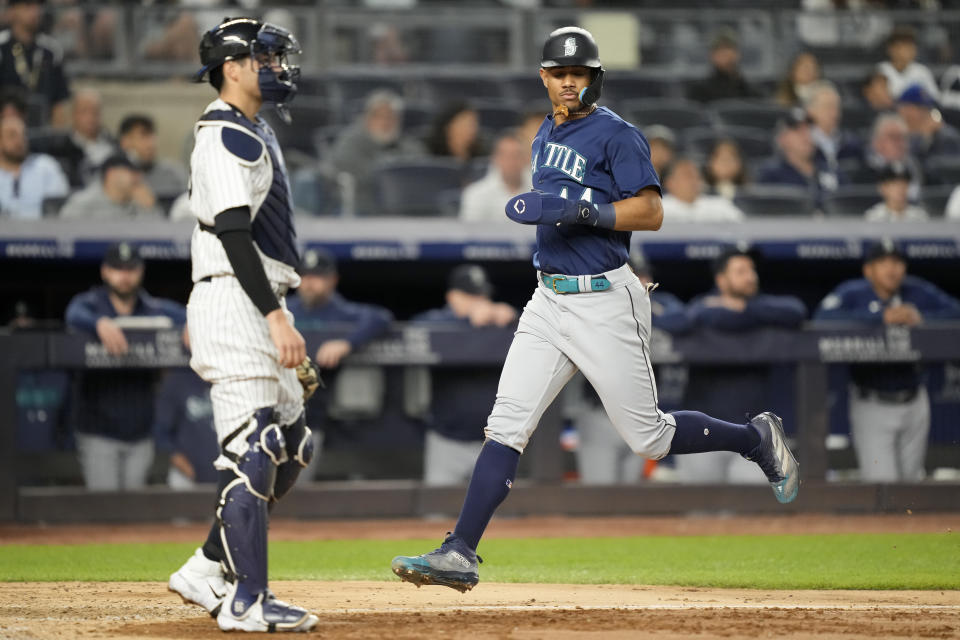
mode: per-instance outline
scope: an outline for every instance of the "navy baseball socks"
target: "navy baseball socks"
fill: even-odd
[[[670,454],[684,454],[717,451],[733,451],[758,464],[765,474],[778,501],[787,504],[796,498],[799,488],[798,463],[787,445],[781,419],[773,413],[765,412],[754,417],[745,426],[722,421],[695,411],[678,411],[672,413],[677,424],[670,450]]]
[[[491,440],[486,440],[478,457],[460,516],[453,533],[448,535],[440,547],[432,552],[419,556],[396,556],[392,562],[392,570],[403,580],[417,585],[434,584],[450,587],[462,592],[472,589],[478,582],[478,564],[482,561],[476,553],[476,548],[494,512],[507,496],[515,479],[520,455],[518,451]]]
[[[731,451],[746,456],[755,450],[762,443],[759,431],[749,424],[740,425],[719,420],[697,411],[677,411],[670,414],[675,418],[676,428],[670,449],[671,454],[684,454],[717,451]]]

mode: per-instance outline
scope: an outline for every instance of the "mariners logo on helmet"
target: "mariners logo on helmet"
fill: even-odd
[[[564,56],[570,57],[575,55],[577,51],[577,45],[575,37],[568,37],[564,42]]]

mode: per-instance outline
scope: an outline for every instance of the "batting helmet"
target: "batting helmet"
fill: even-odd
[[[581,91],[579,98],[582,104],[587,105],[595,103],[599,99],[602,88],[604,71],[600,61],[598,47],[592,35],[587,31],[578,27],[570,26],[558,29],[552,32],[544,43],[541,58],[541,68],[547,68],[573,66],[587,67],[591,69],[591,84]]]
[[[259,84],[262,100],[281,107],[291,100],[296,92],[301,70],[292,58],[301,52],[300,45],[290,32],[280,27],[251,18],[226,18],[223,22],[203,35],[199,48],[202,67],[195,75],[196,82],[204,81],[210,72],[230,60],[251,57],[264,61],[259,70]]]

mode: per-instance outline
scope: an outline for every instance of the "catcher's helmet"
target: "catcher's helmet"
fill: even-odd
[[[223,22],[203,35],[199,48],[202,67],[195,75],[195,81],[204,81],[210,72],[227,61],[246,57],[265,58],[269,63],[262,64],[259,71],[259,84],[262,100],[275,104],[283,116],[286,103],[290,101],[296,92],[301,70],[292,58],[301,52],[299,43],[286,29],[251,18],[226,18]]]
[[[598,47],[592,35],[587,31],[578,27],[569,26],[558,29],[552,32],[544,43],[541,58],[541,67],[546,68],[572,66],[581,66],[592,69],[591,83],[588,87],[581,91],[580,100],[585,106],[594,103],[599,99],[601,93],[604,73],[600,60]]]

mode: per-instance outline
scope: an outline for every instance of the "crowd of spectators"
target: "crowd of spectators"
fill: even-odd
[[[910,26],[895,26],[886,34],[886,58],[865,66],[865,77],[859,85],[827,77],[814,49],[797,52],[776,84],[748,78],[741,69],[740,33],[726,28],[715,33],[708,47],[707,74],[699,80],[681,80],[663,96],[629,91],[630,75],[615,79],[601,101],[641,128],[649,139],[653,163],[673,204],[666,221],[743,220],[751,215],[858,215],[870,220],[900,220],[900,215],[864,216],[887,198],[881,180],[893,163],[909,177],[909,211],[926,210],[928,219],[957,213],[945,206],[960,177],[960,132],[955,128],[960,100],[960,68],[947,68],[940,82],[918,58],[917,34]],[[432,157],[450,164],[423,166],[425,196],[422,205],[402,207],[402,215],[459,216],[464,220],[497,219],[495,208],[477,205],[483,199],[512,195],[527,186],[520,160],[545,114],[545,98],[534,102],[532,90],[522,99],[495,86],[467,94],[470,83],[444,80],[435,88],[427,77],[427,99],[411,100],[396,83],[368,78],[368,93],[350,98],[325,82],[306,81],[301,92],[306,112],[314,106],[331,114],[324,122],[309,113],[292,124],[309,153],[290,158],[295,204],[303,214],[377,216],[397,213],[389,198],[400,197],[382,185],[389,168]],[[57,21],[44,20],[43,1],[15,0],[5,10],[6,29],[0,32],[0,112],[3,120],[22,120],[0,126],[0,215],[24,219],[47,216],[191,218],[185,197],[187,167],[171,159],[157,157],[157,125],[147,114],[127,113],[114,132],[103,126],[101,95],[91,88],[71,92],[62,45],[43,30],[57,34],[71,51],[93,46],[89,39],[70,36],[108,28],[110,8],[81,20],[67,9],[56,12]],[[170,33],[193,32],[202,16],[181,14],[144,45],[148,57],[161,54]],[[657,98],[700,114],[692,120],[655,118],[645,107]],[[757,186],[773,186],[794,199],[763,209],[752,203]],[[686,191],[674,193],[666,183],[679,175]],[[739,119],[729,119],[732,108],[740,109]],[[477,79],[478,89],[492,78]],[[107,178],[105,169],[123,178]]]

